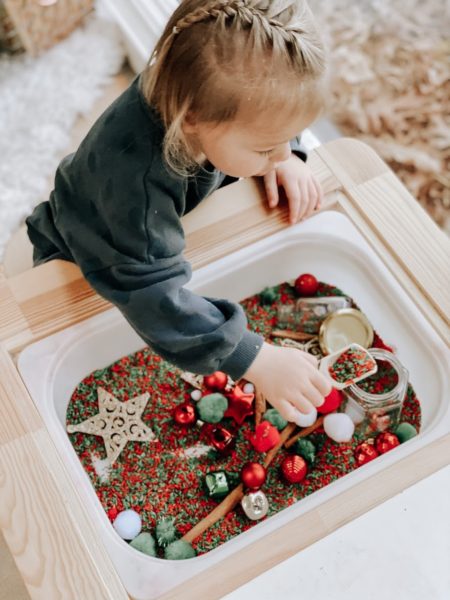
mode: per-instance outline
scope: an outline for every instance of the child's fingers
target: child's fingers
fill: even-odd
[[[321,395],[324,397],[328,395],[331,392],[332,386],[331,382],[318,370],[311,374],[311,380],[314,385]]]
[[[296,416],[297,410],[291,403],[284,399],[282,399],[276,403],[277,410],[284,419],[290,422],[293,422]]]
[[[279,193],[278,188],[276,171],[272,169],[268,174],[264,176],[264,181],[267,199],[268,201],[269,207],[273,208],[278,205],[279,199]]]
[[[308,200],[302,218],[307,218],[313,214],[318,200],[318,196],[316,188],[313,183],[313,180],[309,180],[307,184],[308,190]]]
[[[321,185],[314,177],[313,179],[313,183],[316,189],[318,195],[318,199],[316,205],[315,210],[320,210],[321,207],[323,202],[324,197],[324,193]]]
[[[313,383],[308,382],[304,382],[302,391],[305,398],[315,407],[322,406],[324,399],[324,397]]]
[[[301,199],[298,214],[298,220],[302,219],[305,215],[308,209],[309,204],[310,200],[310,195],[307,180],[306,182],[304,178],[299,181],[300,197]]]
[[[295,181],[289,180],[283,181],[283,186],[288,200],[290,216],[290,222],[293,224],[297,222],[298,218],[298,214],[300,206],[301,200],[300,193],[297,185]]]
[[[314,356],[307,352],[303,352],[302,350],[303,354],[303,358],[305,359],[315,367],[317,368],[318,366],[318,359]]]

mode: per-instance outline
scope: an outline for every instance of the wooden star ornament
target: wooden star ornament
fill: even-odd
[[[100,386],[97,390],[98,394],[99,413],[78,424],[66,426],[68,433],[80,432],[99,436],[103,438],[108,459],[111,465],[116,461],[128,441],[146,442],[151,441],[157,441],[154,432],[142,422],[141,417],[150,396],[148,392],[124,402],[120,401]]]

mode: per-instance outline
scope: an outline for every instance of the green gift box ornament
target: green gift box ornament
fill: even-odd
[[[225,471],[217,471],[213,472],[207,473],[205,477],[205,484],[207,493],[210,498],[219,499],[225,496],[232,491],[239,481],[239,474],[228,473]]]

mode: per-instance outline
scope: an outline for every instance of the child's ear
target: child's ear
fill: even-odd
[[[189,111],[186,115],[183,121],[182,128],[184,133],[187,134],[193,134],[197,133],[197,128],[198,122],[195,115],[192,111]]]

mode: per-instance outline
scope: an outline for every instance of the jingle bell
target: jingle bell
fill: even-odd
[[[254,492],[250,492],[244,495],[241,501],[241,505],[247,517],[253,520],[257,520],[261,519],[267,515],[269,508],[269,504],[266,495],[260,490]]]

